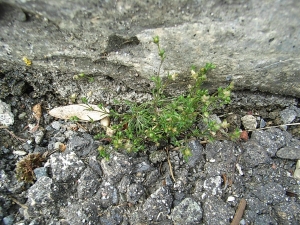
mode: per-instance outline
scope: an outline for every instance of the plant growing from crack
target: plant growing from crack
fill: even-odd
[[[188,91],[187,94],[176,97],[170,97],[166,95],[165,90],[168,84],[177,78],[178,74],[168,74],[167,79],[163,80],[160,74],[161,67],[166,57],[165,52],[160,46],[160,41],[158,36],[153,38],[153,43],[157,46],[160,59],[160,63],[157,75],[150,77],[155,85],[152,91],[153,100],[139,104],[128,101],[123,102],[127,109],[126,113],[121,113],[111,110],[110,115],[118,122],[110,127],[115,133],[110,137],[112,145],[117,149],[122,148],[128,151],[133,152],[143,151],[150,142],[160,147],[164,143],[170,146],[176,146],[182,148],[182,153],[185,159],[191,156],[191,150],[185,144],[189,138],[196,137],[208,140],[212,140],[217,132],[229,126],[225,119],[222,123],[218,123],[211,117],[212,111],[230,102],[230,95],[233,88],[233,82],[225,88],[218,88],[217,93],[211,94],[200,87],[207,78],[207,73],[216,67],[213,63],[208,63],[203,67],[198,69],[193,65],[191,69],[191,78],[193,82]],[[108,156],[101,147],[100,155],[107,158]],[[205,129],[199,130],[195,124],[201,123]],[[104,138],[105,135],[98,134],[94,138]]]

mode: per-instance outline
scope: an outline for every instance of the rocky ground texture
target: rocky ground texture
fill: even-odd
[[[64,1],[58,0],[46,1],[0,0],[0,198],[0,219],[2,224],[33,225],[50,224],[54,225],[99,224],[242,224],[300,224],[300,134],[299,124],[300,72],[300,29],[300,1],[246,0],[158,1],[154,0],[106,1]],[[186,162],[179,150],[148,146],[145,151],[134,154],[111,148],[111,157],[109,161],[99,158],[98,147],[109,143],[94,140],[93,136],[104,131],[99,123],[79,123],[55,119],[48,114],[49,110],[59,106],[65,106],[86,96],[92,104],[100,103],[112,108],[114,100],[124,99],[140,102],[150,100],[152,84],[148,78],[160,70],[162,76],[175,73],[180,76],[166,91],[173,96],[184,92],[190,81],[190,65],[203,66],[207,61],[218,66],[209,76],[205,88],[213,91],[234,81],[235,87],[231,104],[215,112],[217,117],[224,118],[234,127],[244,130],[253,130],[237,141],[221,140],[204,144],[201,139],[188,140],[193,156]],[[23,168],[29,168],[28,175],[37,178],[31,183],[19,182],[16,176],[19,169],[17,162],[27,157],[35,159],[34,173],[29,169],[33,166],[23,161]],[[156,46],[151,42],[154,35],[159,35],[162,47],[166,52],[166,58],[161,68]],[[74,80],[79,74],[86,74],[86,79]]]
[[[240,224],[300,224],[300,193],[299,160],[300,153],[299,126],[286,126],[249,132],[250,139],[236,141],[220,140],[202,145],[199,140],[190,140],[189,144],[193,155],[188,161],[184,161],[182,154],[175,150],[166,151],[149,146],[145,151],[136,154],[112,150],[110,160],[99,158],[97,148],[105,143],[93,140],[93,134],[102,130],[97,123],[77,123],[55,119],[47,113],[47,108],[60,103],[41,99],[43,112],[39,128],[34,132],[29,132],[36,123],[32,110],[33,101],[27,94],[5,98],[10,105],[1,102],[2,123],[15,121],[13,125],[0,129],[1,138],[0,181],[0,217],[3,224],[118,224],[228,224],[232,221],[241,199],[246,200],[246,207],[243,212]],[[243,93],[233,93],[233,102],[220,115],[244,129],[249,126],[261,127],[300,122],[300,114],[297,99],[264,94]],[[18,181],[16,177],[16,162],[30,153],[43,153],[47,152],[52,153],[47,155],[42,165],[34,170],[37,180],[32,184]],[[174,175],[175,181],[171,178],[170,167]],[[63,151],[52,152],[63,147]],[[16,140],[17,136],[25,140]],[[245,121],[245,116],[251,118]]]

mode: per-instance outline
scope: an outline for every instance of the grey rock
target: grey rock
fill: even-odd
[[[261,201],[267,204],[276,204],[284,200],[285,196],[285,189],[279,184],[278,184],[271,181],[269,182],[260,186],[256,186],[253,191],[253,194]]]
[[[259,128],[263,128],[267,125],[266,124],[265,120],[261,118],[260,121],[260,122]]]
[[[294,175],[293,175],[295,179],[296,179],[300,180],[300,160],[298,160],[296,164],[296,168],[294,172]],[[300,187],[299,190],[300,192]]]
[[[123,177],[119,183],[118,188],[119,192],[122,193],[126,193],[129,186],[131,182],[131,178],[130,177],[125,175],[124,177],[123,175]]]
[[[154,186],[157,181],[159,177],[159,173],[157,169],[152,171],[149,174],[148,173],[144,183],[145,186]]]
[[[234,146],[233,142],[229,141],[214,141],[216,142],[209,143],[207,144],[205,149],[204,151],[206,155],[206,160],[209,161],[205,163],[204,168],[208,176],[217,176],[228,172],[233,170],[232,164],[233,165],[234,165],[236,161],[236,155],[239,154],[235,147]]]
[[[100,181],[99,177],[95,174],[93,170],[89,168],[86,168],[81,174],[81,175],[78,181],[77,194],[78,192],[78,198],[82,199],[86,199],[92,197],[97,191],[100,185]]]
[[[11,215],[9,216],[7,216],[2,219],[3,225],[13,225],[14,221],[15,218]]]
[[[247,116],[243,116],[241,119],[243,125],[246,130],[255,130],[257,126],[257,122],[256,118],[252,115],[245,115]]]
[[[9,126],[13,124],[14,124],[14,116],[12,112],[11,111],[11,106],[0,100],[0,124],[4,125],[5,126]]]
[[[70,138],[67,144],[67,146],[66,153],[70,152],[74,152],[80,157],[84,157],[88,155],[89,154],[93,153],[97,147],[94,141],[92,136],[86,133],[84,133],[83,132],[82,137],[78,136],[74,136],[73,138]]]
[[[289,141],[288,145],[282,148],[277,151],[276,156],[280,158],[296,160],[294,159],[300,159],[300,141],[298,140],[294,140],[290,142]]]
[[[146,172],[154,169],[153,168],[150,164],[149,161],[145,161],[141,162],[135,165],[134,172]]]
[[[264,147],[263,147],[256,142],[251,140],[248,141],[242,144],[244,150],[245,150],[243,154],[242,155],[241,160],[245,163],[245,167],[249,168],[254,167],[260,164],[266,163],[270,163],[271,162],[271,158],[268,156],[267,152]]]
[[[212,162],[217,161],[217,162],[221,161],[228,160],[231,162],[234,162],[236,158],[234,152],[235,154],[235,149],[232,141],[215,141],[211,143],[208,143],[205,148],[206,160]]]
[[[254,220],[254,225],[269,224],[276,225],[278,224],[276,220],[273,216],[267,214],[263,214],[261,215],[257,215],[255,219]]]
[[[207,198],[203,205],[203,219],[205,224],[215,224],[224,225],[229,224],[234,215],[234,209],[217,197],[212,196],[208,198]]]
[[[54,130],[59,130],[61,127],[61,123],[58,121],[53,121],[51,124],[52,128],[56,129]]]
[[[143,206],[143,210],[148,220],[151,221],[156,222],[164,220],[166,217],[170,212],[171,208],[171,204],[173,200],[173,198],[168,188],[166,187],[161,187],[158,189],[147,198]]]
[[[125,175],[127,175],[131,173],[133,168],[132,159],[129,157],[120,153],[116,152],[112,152],[110,156],[110,160],[109,161],[104,159],[101,160],[101,165],[103,173],[110,181],[114,183],[120,181],[121,178]]]
[[[142,185],[140,184],[132,184],[128,187],[127,192],[127,201],[133,204],[135,204],[141,197],[144,193],[144,189]]]
[[[190,157],[187,163],[190,167],[194,167],[198,161],[202,159],[203,161],[204,159],[202,155],[203,148],[199,141],[197,140],[193,140],[188,143],[188,144],[190,148],[192,153],[192,157]]]
[[[33,134],[35,141],[36,144],[40,144],[43,139],[44,135],[44,132],[41,130],[37,130],[37,131],[33,133]]]
[[[23,112],[19,114],[18,117],[20,120],[26,119],[24,118],[27,116],[26,112]]]
[[[68,182],[78,177],[80,173],[84,170],[85,166],[84,164],[73,151],[72,153],[62,154],[55,153],[50,156],[50,164],[52,169],[53,179],[59,182]]]
[[[97,156],[90,156],[89,158],[89,162],[88,162],[90,167],[93,171],[97,173],[97,175],[101,177],[103,175],[102,170],[100,164],[101,163],[97,160]]]
[[[125,222],[124,224],[128,224],[125,221],[123,221],[124,217],[123,218],[124,212],[125,211],[119,208],[112,208],[108,210],[107,210],[105,214],[104,215],[100,217],[100,220],[101,224],[110,225],[114,225],[123,224],[122,222]]]
[[[222,192],[221,186],[222,180],[221,176],[214,176],[216,177],[211,177],[205,180],[204,183],[203,187],[207,194],[210,195],[220,195]]]
[[[80,200],[69,205],[61,209],[61,216],[66,219],[65,220],[64,224],[80,225],[85,224],[99,224],[99,219],[97,206],[98,207],[97,203],[92,199],[89,199],[85,201]]]
[[[46,167],[41,167],[34,169],[34,173],[36,177],[37,180],[45,176],[47,177],[48,176],[47,169]]]
[[[185,198],[179,205],[174,208],[171,214],[171,217],[175,224],[186,225],[184,224],[188,225],[191,224],[191,225],[200,223],[202,218],[202,210],[198,203],[193,200],[194,199],[189,198]]]
[[[118,190],[113,185],[113,184],[107,181],[103,181],[98,191],[94,197],[94,199],[95,199],[99,202],[98,205],[105,209],[113,205],[115,205],[118,203],[119,199],[118,194]]]
[[[265,202],[262,201],[258,198],[254,196],[248,197],[248,196],[246,197],[247,207],[244,213],[244,217],[248,223],[251,221],[255,221],[257,220],[259,216],[261,216],[265,214],[269,215],[272,210],[272,207]],[[275,217],[275,215],[272,216]],[[266,217],[261,218],[262,219]],[[270,221],[272,221],[271,219]]]
[[[276,128],[272,128],[265,131],[261,130],[253,131],[251,138],[252,141],[255,141],[260,145],[265,148],[265,149],[269,155],[269,156],[274,157],[278,149],[284,146],[288,143],[289,143],[292,137],[289,133]]]
[[[288,108],[280,112],[281,120],[282,120],[284,124],[288,124],[293,122],[297,116],[297,112],[291,109]]]
[[[37,180],[35,184],[29,188],[28,193],[28,199],[26,203],[27,207],[29,208],[24,211],[28,211],[23,215],[27,215],[30,217],[34,217],[43,215],[44,216],[48,216],[57,215],[58,211],[58,209],[55,204],[56,202],[59,198],[59,188],[54,182],[51,178],[47,177],[44,176]]]
[[[165,161],[167,158],[166,152],[164,151],[154,151],[150,154],[149,158],[152,163],[155,163]]]
[[[279,225],[280,224],[286,224],[288,225],[299,224],[300,218],[300,206],[294,201],[290,203],[286,202],[279,203],[278,205],[274,206],[275,212],[277,216]]]

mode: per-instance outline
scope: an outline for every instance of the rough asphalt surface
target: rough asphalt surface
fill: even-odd
[[[250,140],[234,142],[222,140],[203,145],[197,140],[190,140],[189,145],[194,155],[186,162],[179,151],[173,150],[168,153],[162,149],[149,148],[139,154],[130,154],[120,151],[111,151],[111,160],[100,159],[97,149],[102,143],[94,140],[84,127],[89,124],[78,124],[53,118],[44,111],[41,125],[34,134],[22,129],[27,123],[35,123],[29,110],[18,108],[25,103],[19,100],[23,97],[14,97],[10,99],[15,109],[10,112],[7,104],[1,102],[1,109],[5,111],[6,118],[15,116],[15,124],[9,128],[21,137],[27,140],[24,143],[17,141],[5,130],[1,128],[0,191],[0,216],[3,224],[68,224],[72,225],[83,224],[230,224],[241,200],[246,200],[246,207],[241,216],[240,224],[300,224],[300,188],[299,173],[296,169],[296,164],[299,159],[299,136],[290,134],[300,131],[288,129],[289,132],[282,129],[275,128],[250,132],[251,136]],[[58,151],[48,156],[42,166],[34,170],[37,179],[32,185],[16,181],[15,163],[29,153],[42,153],[57,150],[62,143],[66,148],[64,152]],[[297,122],[300,118],[300,113],[296,100],[272,96],[277,105],[288,104],[283,110],[266,112],[260,111],[266,121],[275,115],[282,121],[289,123]],[[257,127],[264,125],[261,121],[263,117],[255,115]],[[168,157],[170,161],[175,180],[171,178]],[[258,99],[256,105],[265,103]],[[242,103],[237,95],[233,98]],[[245,123],[239,126],[249,126]],[[298,172],[298,179],[294,178]],[[248,94],[248,100],[252,98]]]

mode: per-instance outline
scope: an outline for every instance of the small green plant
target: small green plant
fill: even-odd
[[[157,45],[160,62],[157,75],[150,78],[156,84],[152,91],[153,100],[140,104],[133,102],[125,101],[123,104],[128,107],[126,112],[120,114],[111,109],[111,115],[117,122],[111,128],[116,132],[111,138],[113,146],[117,149],[122,148],[128,151],[133,152],[144,150],[147,144],[152,143],[158,146],[165,142],[168,145],[181,147],[181,151],[186,161],[191,155],[191,150],[184,145],[188,138],[196,136],[208,140],[212,140],[217,132],[229,124],[224,120],[220,125],[210,117],[213,110],[230,102],[230,95],[234,85],[232,84],[225,88],[218,88],[217,92],[211,95],[208,90],[204,90],[200,87],[206,79],[207,73],[216,67],[213,63],[208,63],[203,67],[198,69],[193,65],[191,69],[191,76],[192,84],[186,94],[175,97],[166,96],[165,89],[169,83],[177,79],[178,74],[169,74],[165,80],[160,75],[161,67],[166,57],[165,52],[160,46],[159,36],[153,37],[153,43]],[[205,130],[199,130],[196,126],[197,122],[205,125]],[[102,148],[99,155],[106,157]]]
[[[109,154],[103,146],[99,146],[98,148],[99,154],[101,158],[106,158],[104,159],[109,160],[110,156]]]
[[[90,75],[87,75],[83,73],[79,73],[81,74],[74,75],[73,78],[75,80],[88,80],[90,82],[94,82],[94,77]]]
[[[74,122],[78,122],[80,119],[76,116],[72,116],[71,118],[70,116],[70,121]]]

